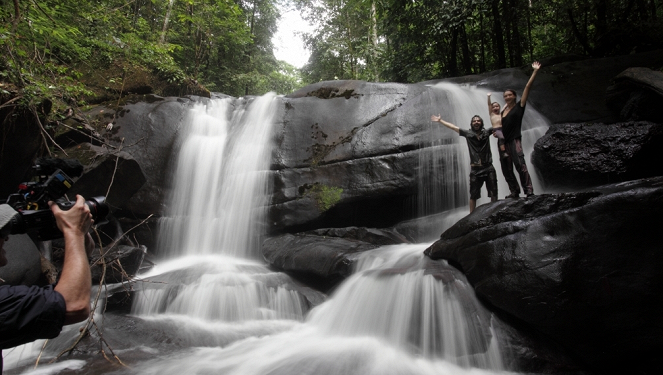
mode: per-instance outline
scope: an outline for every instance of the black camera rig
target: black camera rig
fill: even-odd
[[[39,165],[35,165],[32,172],[36,177],[36,181],[20,183],[18,192],[10,195],[5,202],[19,213],[2,229],[3,235],[28,233],[33,240],[45,241],[63,237],[62,232],[58,229],[55,218],[48,204],[49,201],[53,201],[63,210],[69,210],[76,202],[62,198],[72,185],[74,181],[60,169],[52,167],[43,168]],[[109,212],[109,208],[103,196],[98,196],[86,201],[85,203],[89,208],[93,219],[97,225],[103,221]]]

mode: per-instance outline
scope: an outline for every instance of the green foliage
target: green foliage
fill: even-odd
[[[316,31],[306,36],[306,43],[311,52],[311,58],[302,73],[308,82],[336,79],[356,79],[407,82],[414,82],[459,75],[480,73],[501,68],[522,66],[533,60],[565,54],[578,54],[598,57],[640,52],[663,47],[663,0],[548,0],[542,1],[506,0],[294,0],[309,21],[319,26]]]
[[[48,98],[59,106],[70,106],[95,95],[81,80],[90,71],[107,91],[113,86],[118,94],[123,83],[116,78],[124,72],[141,71],[152,72],[166,82],[176,85],[182,84],[187,78],[228,94],[238,96],[246,94],[260,95],[268,91],[287,93],[301,85],[300,74],[275,59],[272,50],[271,38],[275,31],[279,15],[274,0],[183,0],[170,2],[166,0],[84,0],[75,2],[60,0],[30,0],[19,2],[19,11],[15,11],[13,1],[0,2],[0,80],[11,83],[20,89],[23,102],[28,105]]]

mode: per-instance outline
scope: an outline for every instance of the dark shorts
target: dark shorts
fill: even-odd
[[[485,181],[488,193],[488,197],[498,196],[498,188],[495,168],[491,165],[483,168],[472,168],[470,175],[470,199],[475,200],[479,199],[481,196],[481,189]]]

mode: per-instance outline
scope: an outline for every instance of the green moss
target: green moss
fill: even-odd
[[[307,184],[300,187],[299,191],[302,196],[313,194],[314,198],[316,201],[319,209],[324,212],[330,209],[340,201],[343,190],[342,188],[316,183],[312,185]]]

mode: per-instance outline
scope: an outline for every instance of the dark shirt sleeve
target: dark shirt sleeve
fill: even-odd
[[[30,286],[0,286],[0,349],[6,349],[40,339],[49,339],[58,336],[64,324],[66,309],[64,298],[61,294],[54,290],[52,285],[44,287]]]
[[[467,138],[468,136],[468,131],[463,129],[460,129],[459,127],[459,131],[458,133],[460,137],[464,137]]]

